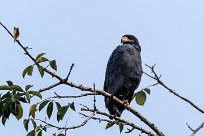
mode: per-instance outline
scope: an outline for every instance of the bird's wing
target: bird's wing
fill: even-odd
[[[129,83],[128,82],[124,84],[125,78],[132,81],[136,80],[137,78],[141,78],[142,72],[141,61],[140,52],[135,48],[131,45],[127,44],[127,45],[118,46],[113,52],[109,59],[107,66],[105,77],[104,88],[105,91],[111,94],[115,95],[118,91],[123,86],[128,86]]]

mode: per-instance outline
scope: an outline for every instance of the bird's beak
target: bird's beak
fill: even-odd
[[[123,38],[122,36],[121,43],[128,42],[129,40],[125,35]]]
[[[129,38],[125,36],[121,38],[121,43],[123,43],[127,42],[125,43],[130,42],[130,43],[133,42],[135,41],[129,39]]]
[[[121,43],[127,42],[131,40],[127,39],[129,38],[125,36],[121,38]]]

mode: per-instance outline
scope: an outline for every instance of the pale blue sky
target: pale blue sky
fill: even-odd
[[[120,44],[120,39],[123,34],[132,34],[138,37],[142,50],[142,56],[143,64],[147,63],[150,65],[157,64],[156,69],[158,73],[162,74],[162,80],[180,94],[190,99],[203,109],[204,107],[204,92],[202,86],[204,79],[204,64],[203,60],[204,40],[204,2],[201,0],[194,1],[190,0],[173,0],[169,1],[157,0],[152,1],[130,0],[123,1],[119,0],[105,0],[101,1],[87,0],[79,0],[71,1],[63,0],[59,1],[49,0],[40,1],[40,0],[31,1],[23,0],[14,1],[10,0],[3,0],[0,6],[0,19],[11,31],[15,25],[20,28],[21,35],[19,39],[24,45],[34,48],[30,51],[34,56],[42,52],[47,52],[46,57],[57,60],[58,68],[57,74],[65,77],[68,72],[70,64],[75,62],[75,66],[70,78],[74,82],[88,86],[92,86],[95,82],[97,88],[102,89],[103,85],[105,69],[109,57],[113,49]],[[154,87],[145,105],[141,107],[133,102],[130,104],[156,125],[162,131],[168,136],[183,136],[190,135],[191,131],[187,128],[186,123],[189,123],[192,127],[196,127],[204,120],[203,115],[187,104],[171,94],[166,90],[160,87]],[[23,79],[21,76],[22,70],[32,62],[25,56],[20,48],[16,45],[8,34],[0,27],[0,60],[1,64],[0,71],[0,84],[5,84],[5,81],[10,80],[19,85],[33,84],[36,90],[54,83],[56,80],[46,75],[44,79],[41,79],[38,73],[34,71],[34,76]],[[123,133],[120,135],[117,126],[105,131],[105,123],[99,123],[95,121],[90,121],[85,127],[75,130],[69,130],[68,136],[76,136],[81,135],[88,136],[92,135],[103,136],[124,135],[134,136],[140,133],[136,130],[129,134]],[[6,127],[0,125],[1,135],[8,136],[18,135],[23,136],[26,132],[23,127],[22,119],[18,122],[15,118],[11,117],[7,122]],[[77,90],[69,87],[62,86],[43,94],[44,98],[52,95],[54,91],[58,92],[63,95],[73,95],[81,92]],[[68,125],[80,123],[79,116],[70,110],[66,117],[68,120]],[[126,110],[121,116],[137,124],[146,128],[146,126],[128,112]],[[144,75],[139,90],[155,82]],[[97,97],[97,106],[101,111],[106,111],[102,97]],[[92,106],[92,99],[82,98],[77,103],[83,103]],[[204,130],[200,130],[198,136],[204,135]],[[36,117],[45,117],[43,112]],[[61,103],[71,102],[74,100],[66,100]],[[148,72],[148,70],[144,65],[144,71]],[[34,99],[33,104],[40,99]],[[51,135],[51,132],[44,135],[46,136]]]

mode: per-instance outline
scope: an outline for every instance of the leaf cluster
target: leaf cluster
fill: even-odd
[[[30,97],[31,95],[36,96],[40,98],[42,98],[41,94],[39,92],[31,90],[28,90],[33,86],[31,85],[26,85],[24,90],[19,86],[18,85],[14,85],[12,81],[7,81],[7,85],[0,86],[0,90],[3,91],[7,91],[6,93],[2,95],[1,93],[0,98],[0,117],[2,117],[2,124],[5,125],[7,118],[8,120],[11,114],[15,116],[18,120],[22,118],[23,114],[23,110],[22,103],[30,103]]]
[[[51,61],[48,59],[42,56],[46,55],[44,54],[46,53],[41,53],[37,55],[35,59],[36,64],[30,65],[28,66],[24,69],[22,75],[24,79],[25,75],[32,76],[33,70],[35,65],[36,67],[37,65],[37,68],[42,78],[44,75],[44,70],[42,66],[38,64],[40,64],[44,62],[49,62],[48,66],[50,66],[53,70],[57,71],[57,67],[56,60],[51,60]]]

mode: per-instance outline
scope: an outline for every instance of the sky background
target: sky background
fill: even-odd
[[[204,26],[204,2],[201,0],[173,0],[169,1],[157,0],[150,1],[144,0],[128,0],[124,1],[118,0],[105,0],[101,1],[89,0],[78,0],[72,1],[62,0],[58,1],[52,0],[37,0],[33,1],[21,0],[16,1],[10,0],[2,0],[0,7],[0,20],[12,31],[14,26],[20,28],[20,35],[19,39],[23,45],[34,48],[30,51],[34,57],[40,53],[45,52],[48,59],[57,59],[58,69],[57,74],[63,77],[67,75],[71,63],[76,64],[70,76],[70,81],[92,87],[94,82],[97,88],[102,89],[107,61],[112,52],[120,43],[120,38],[125,34],[133,34],[138,38],[142,49],[143,68],[145,72],[150,72],[144,64],[154,65],[156,62],[156,71],[162,75],[162,80],[170,87],[175,90],[180,94],[195,102],[199,107],[204,108],[204,93],[203,89],[204,73],[204,52]],[[204,116],[188,104],[176,97],[160,86],[151,88],[151,94],[148,98],[144,106],[139,106],[133,101],[130,105],[152,122],[163,132],[168,136],[187,136],[192,133],[186,125],[187,122],[191,127],[195,128],[203,122]],[[0,84],[6,84],[6,80],[11,80],[16,84],[23,86],[30,84],[34,85],[33,89],[37,90],[55,83],[57,80],[47,75],[42,79],[36,69],[32,77],[21,78],[22,72],[24,68],[33,63],[24,53],[3,28],[0,28]],[[102,136],[113,136],[117,135],[124,136],[135,136],[141,133],[136,130],[129,134],[124,133],[120,134],[117,125],[105,131],[106,123],[99,123],[96,121],[90,121],[87,125],[79,129],[67,131],[69,136],[76,136],[80,135],[87,136],[93,135]],[[0,124],[1,135],[8,136],[13,136],[13,134],[20,136],[26,135],[26,131],[23,127],[23,118],[19,122],[12,116],[4,126]],[[42,94],[45,99],[56,92],[61,95],[76,95],[82,93],[78,90],[65,86],[61,86]],[[70,109],[64,121],[68,120],[68,126],[80,124],[84,119]],[[133,116],[126,110],[121,117],[133,122],[138,125],[147,128],[140,120]],[[92,97],[82,98],[75,102],[78,112],[80,109],[79,102],[89,106],[93,105]],[[155,82],[147,76],[143,75],[142,81],[138,89],[139,90]],[[103,97],[97,97],[97,109],[107,112],[104,105]],[[37,114],[37,118],[45,119],[45,109],[39,114]],[[73,99],[59,100],[62,105],[74,101]],[[29,105],[25,105],[25,113],[24,118],[28,117]],[[204,136],[204,131],[202,128],[196,136]],[[43,135],[48,136],[57,130],[51,130]],[[41,100],[36,98],[30,102],[33,104]],[[57,119],[48,121],[55,124]],[[62,127],[65,122],[59,122]],[[52,118],[55,118],[56,114],[54,112]]]

